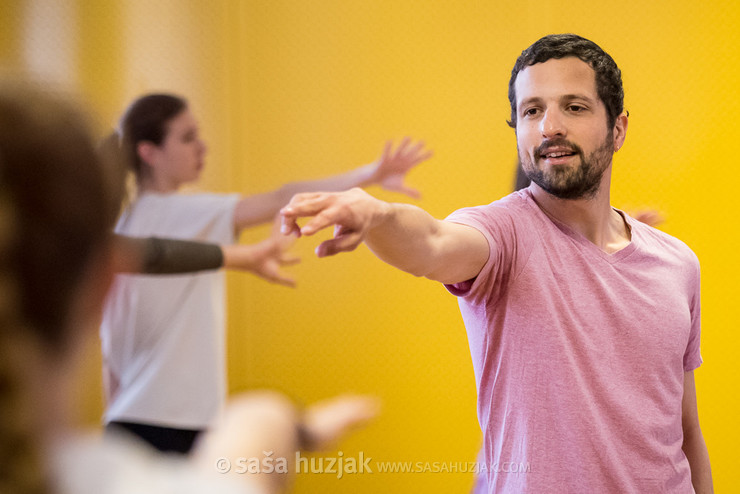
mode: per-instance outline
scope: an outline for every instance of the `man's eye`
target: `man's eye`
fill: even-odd
[[[532,116],[537,114],[538,110],[537,108],[529,108],[524,111],[524,115],[527,116]]]
[[[571,105],[568,107],[569,111],[576,113],[584,111],[586,109],[582,106],[578,105]]]

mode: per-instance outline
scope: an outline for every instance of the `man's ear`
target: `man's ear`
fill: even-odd
[[[137,145],[136,151],[139,158],[142,162],[148,166],[153,166],[156,156],[157,152],[159,149],[157,145],[150,141],[140,141]]]
[[[626,137],[626,133],[628,125],[628,112],[623,112],[616,119],[613,131],[613,149],[616,153],[623,145]]]

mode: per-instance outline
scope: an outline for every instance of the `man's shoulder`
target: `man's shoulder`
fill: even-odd
[[[508,217],[516,217],[534,213],[529,192],[525,189],[512,193],[488,204],[462,208],[453,212],[447,219],[454,221],[457,218],[462,218],[468,216],[477,216],[483,219],[488,217],[492,218],[501,216]]]
[[[644,247],[664,257],[673,257],[680,261],[698,264],[698,258],[694,252],[685,242],[678,238],[654,227],[648,225],[630,217],[630,225],[634,232],[638,234]]]

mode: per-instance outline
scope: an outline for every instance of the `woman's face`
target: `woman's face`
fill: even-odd
[[[167,184],[176,188],[186,183],[196,181],[199,177],[204,165],[204,159],[207,149],[199,134],[198,123],[189,110],[186,109],[170,120],[167,125],[167,133],[161,145],[156,147],[151,160],[152,171],[158,182]]]

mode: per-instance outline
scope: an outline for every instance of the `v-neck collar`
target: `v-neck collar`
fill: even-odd
[[[623,219],[630,232],[630,240],[628,244],[619,250],[613,253],[608,253],[597,246],[583,235],[564,223],[547,215],[537,204],[532,196],[531,192],[527,189],[527,201],[530,207],[535,208],[545,221],[550,223],[576,243],[581,246],[582,250],[611,264],[614,264],[631,255],[636,249],[636,237],[640,235],[634,227],[633,220],[621,210],[612,207]]]

